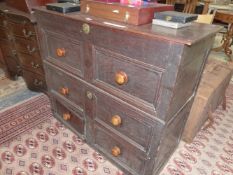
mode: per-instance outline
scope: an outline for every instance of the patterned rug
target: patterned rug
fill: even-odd
[[[0,144],[1,144],[14,138],[18,135],[34,127],[46,119],[51,116],[51,110],[47,96],[43,94],[41,94],[30,98],[25,101],[21,103],[18,103],[14,106],[12,106],[1,111],[0,112]]]
[[[24,109],[28,108],[28,119],[32,114],[37,114],[41,116],[49,116],[45,122],[40,124],[15,138],[11,141],[3,144],[0,148],[0,174],[3,175],[64,175],[122,175],[124,174],[120,171],[97,152],[96,152],[86,144],[79,138],[55,119],[51,115],[51,111],[48,107],[48,102],[44,109],[47,110],[47,114],[40,115],[40,108],[43,103],[39,102],[36,108],[24,107],[23,103],[21,105]],[[215,120],[213,127],[206,130],[207,131],[201,130],[197,135],[192,144],[186,144],[182,141],[178,148],[160,174],[161,175],[233,175],[233,101],[233,84],[228,88],[227,95],[227,110],[223,111],[220,107],[214,114]],[[13,114],[16,116],[22,116],[17,113]]]
[[[6,109],[0,117],[4,117],[1,122],[1,129],[9,129],[11,126],[13,132],[6,133],[7,132],[1,132],[1,142],[6,142],[0,146],[0,175],[27,175],[31,174],[36,175],[103,175],[122,175],[122,172],[115,167],[103,157],[92,149],[79,138],[64,126],[52,117],[51,109],[49,105],[48,98],[44,95],[40,95],[18,105],[12,109]],[[8,142],[9,134],[13,137],[17,134],[18,136]],[[27,131],[23,134],[19,134],[21,130]],[[32,124],[37,126],[32,128]],[[28,122],[24,122],[26,118]],[[42,122],[45,118],[46,122]],[[2,121],[6,125],[2,125]]]

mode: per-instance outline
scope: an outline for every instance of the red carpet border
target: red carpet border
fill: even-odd
[[[32,97],[29,99],[20,103],[15,105],[15,106],[5,109],[2,111],[0,111],[0,145],[12,139],[18,135],[33,128],[40,123],[44,121],[48,118],[52,116],[51,110],[48,97],[44,94],[40,94],[40,95]]]

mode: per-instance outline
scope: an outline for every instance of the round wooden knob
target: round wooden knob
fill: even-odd
[[[112,155],[116,157],[120,155],[121,153],[121,151],[119,147],[116,146],[112,148]]]
[[[120,125],[122,121],[120,116],[116,115],[114,115],[113,117],[112,115],[111,122],[113,126],[119,126]]]
[[[128,77],[126,73],[122,71],[120,71],[116,73],[115,76],[115,80],[117,84],[122,85],[127,83],[128,81]]]
[[[63,115],[63,119],[66,121],[70,120],[71,118],[71,114],[69,113],[64,113]]]
[[[57,48],[56,53],[58,57],[62,57],[65,56],[66,51],[65,50],[64,48]]]
[[[64,87],[60,88],[60,93],[63,95],[68,95],[69,93],[69,89],[67,87]]]

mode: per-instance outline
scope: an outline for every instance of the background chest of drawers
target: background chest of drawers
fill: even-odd
[[[164,163],[169,157],[179,142],[201,75],[215,35],[219,28],[215,26],[211,26],[196,24],[189,28],[177,31],[160,27],[149,25],[138,27],[113,22],[77,13],[64,15],[48,11],[43,8],[37,8],[35,15],[38,22],[39,32],[42,37],[41,48],[47,82],[55,116],[76,133],[87,141],[86,142],[106,156],[110,160],[122,169],[126,174],[137,175],[156,175]]]
[[[40,54],[36,29],[36,23],[32,15],[25,13],[9,7],[4,4],[5,3],[0,3],[0,47],[2,51],[3,55],[3,59],[5,60],[8,73],[11,78],[14,78],[20,75],[22,75],[29,89],[34,90],[40,90],[45,91],[46,87],[43,68],[42,61]]]

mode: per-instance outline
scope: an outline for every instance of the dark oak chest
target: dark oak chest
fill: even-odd
[[[37,31],[35,19],[34,20],[33,15],[22,12],[5,5],[5,3],[0,3],[0,48],[2,52],[4,61],[5,61],[9,76],[12,78],[22,75],[29,89],[39,91],[46,91],[46,87],[42,62],[38,41]]]
[[[202,73],[208,55],[212,45],[215,34],[220,27],[197,24],[177,31],[156,26],[146,25],[138,27],[101,19],[78,13],[64,15],[48,11],[43,8],[37,8],[35,14],[38,21],[39,31],[42,38],[41,48],[49,91],[53,106],[54,115],[81,137],[85,139],[87,143],[102,153],[127,174],[140,175],[156,175],[178,144]]]

